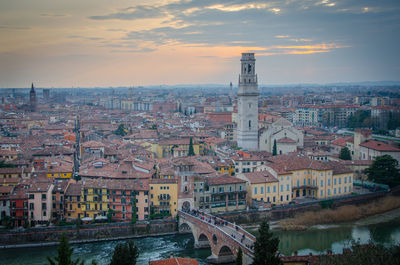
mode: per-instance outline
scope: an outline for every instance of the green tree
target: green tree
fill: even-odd
[[[17,165],[5,163],[5,161],[1,160],[0,161],[0,168],[15,168],[16,166]]]
[[[343,160],[351,160],[351,155],[350,150],[346,147],[342,147],[340,153],[339,158]]]
[[[273,146],[273,150],[272,155],[275,156],[277,155],[277,142],[275,138]]]
[[[351,247],[341,255],[321,255],[320,258],[319,264],[328,265],[372,265],[370,264],[379,265],[395,265],[400,264],[400,245],[395,246],[387,248],[381,245],[376,245],[371,243],[363,245],[353,242]]]
[[[125,136],[127,134],[127,130],[125,129],[123,124],[120,124],[117,129],[118,130],[114,131],[114,134],[122,136]]]
[[[278,255],[278,250],[279,240],[277,237],[273,237],[273,235],[270,231],[269,225],[267,220],[264,220],[261,224],[259,230],[258,229],[259,234],[256,238],[256,242],[254,244],[254,256],[253,265],[283,265]]]
[[[132,199],[132,219],[131,223],[134,224],[135,224],[137,220],[136,215],[136,197],[135,195]]]
[[[372,165],[364,171],[368,175],[368,179],[376,183],[385,184],[389,185],[391,187],[395,186],[400,185],[400,173],[398,167],[398,161],[389,155],[385,155],[381,156],[377,156]]]
[[[111,260],[110,265],[135,265],[139,254],[137,247],[134,245],[132,239],[128,242],[119,244],[115,247],[113,255]]]
[[[67,238],[65,233],[62,233],[59,239],[59,245],[57,250],[58,254],[54,259],[47,257],[47,259],[50,265],[84,265],[84,261],[82,261],[79,259],[77,259],[73,261],[72,258],[73,248],[70,247],[69,242]]]
[[[188,156],[193,156],[195,155],[193,145],[193,141],[192,137],[190,137],[189,148],[188,152]]]
[[[235,262],[235,265],[242,265],[243,263],[243,253],[241,248],[239,246],[239,248]]]

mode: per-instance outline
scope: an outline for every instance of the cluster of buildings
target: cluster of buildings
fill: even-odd
[[[315,97],[315,102],[304,101],[301,96],[271,97],[267,99],[259,93],[254,54],[246,53],[242,55],[238,94],[234,95],[231,87],[221,96],[195,89],[189,96],[181,90],[155,89],[111,90],[88,90],[66,93],[43,90],[41,98],[32,84],[28,98],[12,91],[2,99],[0,118],[0,209],[0,219],[9,221],[13,226],[42,225],[63,220],[101,221],[106,220],[134,222],[176,215],[179,210],[199,209],[210,213],[238,211],[254,208],[269,208],[275,205],[285,205],[304,198],[325,199],[352,194],[354,179],[362,177],[362,172],[378,155],[389,154],[399,161],[400,150],[393,142],[374,139],[371,130],[356,130],[353,136],[341,135],[314,125],[326,118],[337,124],[343,123],[346,115],[358,110],[348,105],[332,106],[328,99]],[[348,147],[354,160],[348,161],[338,159],[342,147]],[[326,100],[330,105],[324,108],[312,107],[306,112],[310,103],[323,104]],[[288,107],[276,106],[272,111],[270,104],[284,102]],[[296,120],[301,114],[302,126]]]

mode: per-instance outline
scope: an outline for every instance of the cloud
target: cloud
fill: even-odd
[[[18,26],[4,25],[0,25],[0,30],[28,30],[32,28],[25,26]]]
[[[162,17],[166,16],[166,12],[158,7],[156,7],[148,5],[137,5],[139,6],[132,7],[126,8],[128,9],[121,10],[121,12],[113,13],[106,15],[89,16],[89,19],[96,20],[108,20],[112,19],[125,20],[132,20],[148,18],[153,18]]]
[[[68,14],[61,14],[47,13],[43,13],[39,15],[42,17],[51,18],[62,18],[69,17],[72,15]]]

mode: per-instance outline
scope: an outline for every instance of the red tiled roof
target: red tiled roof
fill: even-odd
[[[263,183],[278,182],[278,179],[277,179],[271,174],[267,171],[260,171],[258,172],[244,173],[245,177],[248,179],[251,184]]]
[[[244,180],[234,177],[226,177],[223,176],[219,177],[211,177],[207,178],[207,181],[209,185],[222,185],[229,184],[242,183],[246,182]]]
[[[172,258],[168,259],[152,261],[149,261],[149,265],[198,265],[200,264],[196,261],[198,260],[187,258]]]
[[[378,151],[387,152],[400,152],[400,149],[382,142],[374,140],[368,140],[364,142],[359,145],[361,146]]]
[[[280,139],[276,142],[281,143],[296,143],[296,141],[290,138],[286,137]]]

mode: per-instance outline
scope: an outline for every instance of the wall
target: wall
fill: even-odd
[[[77,240],[100,239],[126,237],[138,235],[144,235],[142,236],[153,234],[174,232],[176,229],[176,219],[170,219],[168,220],[153,220],[149,226],[146,223],[133,225],[129,223],[116,223],[104,224],[82,225],[78,231],[76,225],[57,227],[53,227],[33,228],[15,231],[0,231],[0,245],[22,244],[48,242],[57,242],[60,235],[65,232],[70,240]]]

